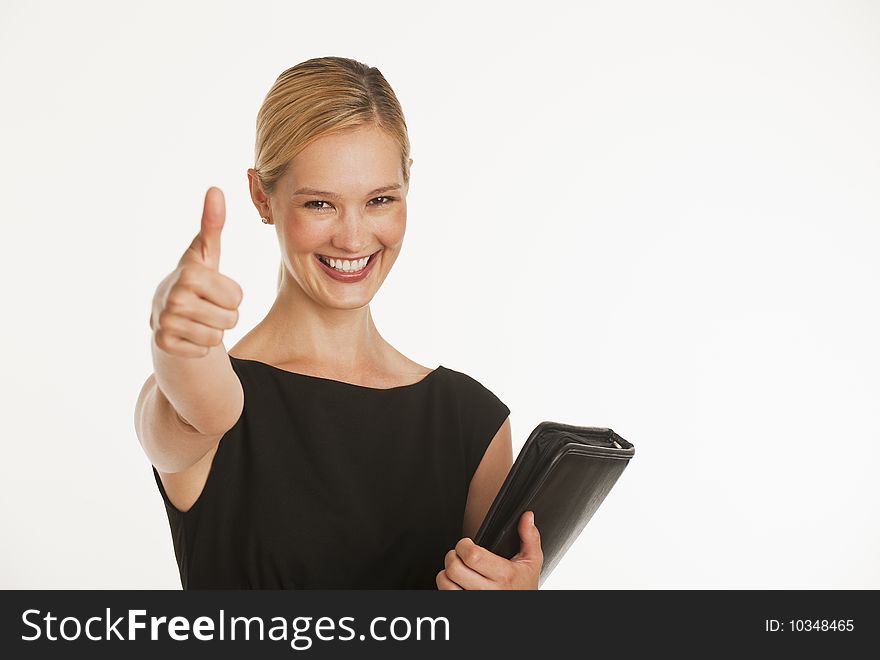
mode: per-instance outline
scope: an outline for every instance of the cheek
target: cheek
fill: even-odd
[[[293,252],[311,251],[327,242],[326,228],[323,228],[319,223],[309,222],[297,217],[292,217],[284,224],[283,233],[284,242],[288,249]]]
[[[383,244],[390,246],[394,246],[401,243],[405,234],[407,217],[405,208],[400,212],[392,214],[376,223],[376,234]]]

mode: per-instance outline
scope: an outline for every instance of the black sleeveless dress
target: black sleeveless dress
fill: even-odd
[[[221,438],[202,494],[190,509],[182,513],[170,502],[155,467],[153,475],[165,505],[183,589],[436,589],[435,575],[444,567],[444,556],[460,539],[469,483],[493,437],[511,410],[487,388],[466,374],[440,366],[415,384],[383,389],[290,372],[262,362],[228,356],[244,390],[244,407],[238,422]]]

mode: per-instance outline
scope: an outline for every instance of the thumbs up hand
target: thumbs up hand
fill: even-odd
[[[541,548],[540,533],[535,525],[533,512],[527,511],[520,518],[518,526],[522,550],[509,560],[491,552],[487,549],[474,543],[471,539],[466,537],[459,540],[455,547],[445,555],[445,568],[436,575],[436,583],[439,590],[538,590],[541,570],[543,566],[543,553]]]
[[[219,272],[220,238],[225,221],[225,200],[219,188],[212,187],[206,192],[200,230],[181,257],[175,270],[162,280],[154,293],[150,323],[156,346],[170,354],[183,357],[202,357],[208,354],[210,347],[222,344],[223,330],[233,328],[238,323],[238,309],[243,297],[242,289],[235,281]]]

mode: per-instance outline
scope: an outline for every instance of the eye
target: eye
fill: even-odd
[[[382,206],[387,205],[393,202],[396,198],[389,196],[380,196],[370,201],[383,200],[388,200],[376,205]]]
[[[323,207],[319,207],[309,206],[312,204],[330,204],[323,200],[311,200],[304,203],[304,207],[319,211],[323,211],[328,209]]]

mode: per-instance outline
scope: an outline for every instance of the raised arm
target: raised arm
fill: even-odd
[[[232,367],[222,340],[224,330],[235,326],[243,294],[239,285],[219,272],[220,236],[225,220],[225,204],[220,189],[210,188],[206,195],[200,230],[179,261],[178,267],[160,283],[154,296],[150,323],[152,331],[151,346],[154,370],[142,387],[135,406],[134,423],[138,439],[151,462],[160,472],[177,473],[189,468],[217,446],[220,439],[239,419],[244,403],[242,386]]]

